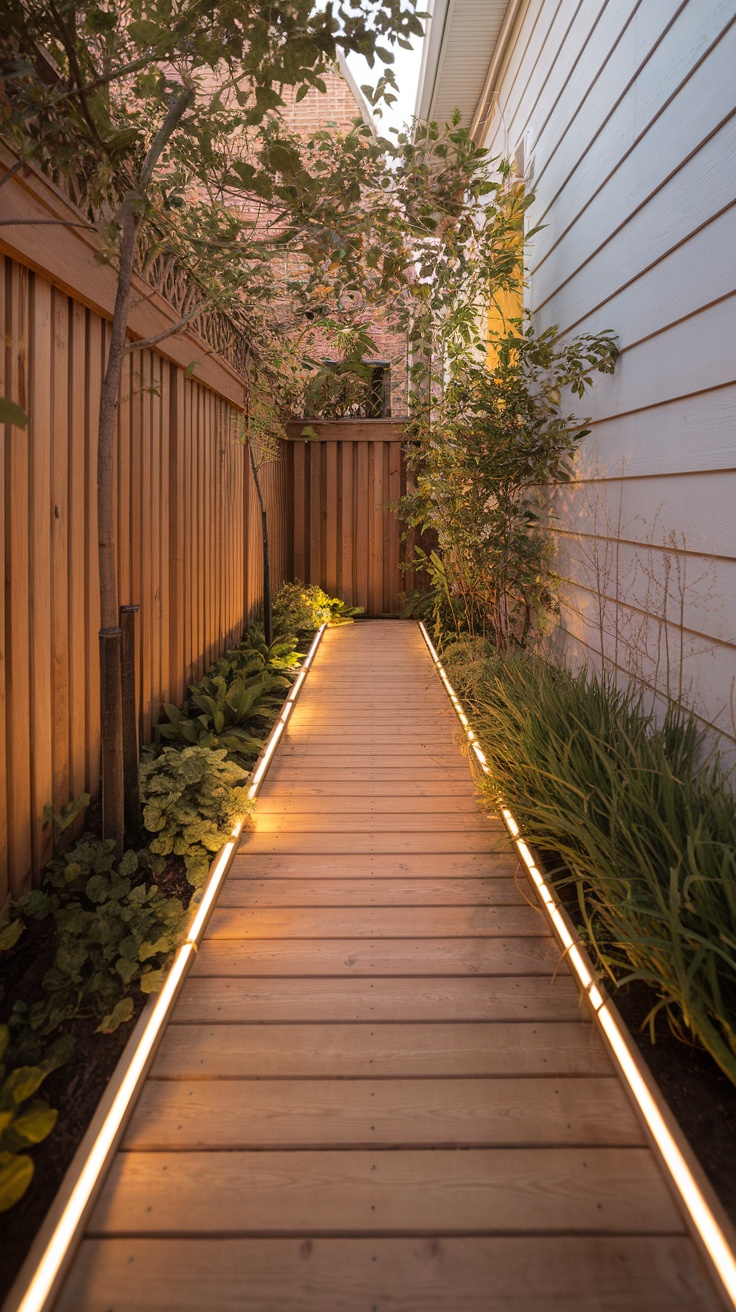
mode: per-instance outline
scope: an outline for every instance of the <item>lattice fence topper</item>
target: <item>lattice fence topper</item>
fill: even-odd
[[[189,320],[188,324],[218,356],[225,360],[240,374],[245,374],[248,346],[245,334],[228,315],[220,311],[204,308],[196,314],[197,300],[206,301],[206,293],[196,278],[176,256],[160,251],[149,259],[144,244],[137,265],[137,271],[154,291],[158,292],[181,317]],[[111,208],[104,201],[91,197],[87,180],[81,173],[73,176],[54,170],[51,180],[87,221],[92,223],[109,222],[112,216]],[[159,236],[154,225],[153,242]]]

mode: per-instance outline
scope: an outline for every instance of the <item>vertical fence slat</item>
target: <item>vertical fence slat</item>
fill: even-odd
[[[17,897],[29,887],[32,867],[30,818],[31,814],[30,709],[29,506],[29,449],[27,432],[22,428],[10,428],[6,468],[8,495],[6,578],[7,650],[7,681],[8,823],[10,893]],[[28,409],[29,303],[29,272],[15,265],[11,274],[11,304],[8,324],[9,346],[9,394],[24,410]]]
[[[6,554],[6,528],[9,522],[10,506],[7,502],[6,460],[12,438],[9,426],[0,424],[0,434],[2,438],[2,457],[0,465],[0,576],[3,586],[3,609],[0,618],[0,905],[4,904],[10,892],[8,860],[8,788],[6,722],[7,643],[9,636],[6,614],[10,576]],[[9,384],[8,354],[9,332],[6,323],[6,310],[9,306],[11,267],[10,262],[0,255],[0,396],[10,395]]]
[[[32,852],[34,868],[40,869],[51,857],[53,828],[44,818],[44,808],[53,803],[52,726],[52,633],[51,480],[52,458],[51,442],[52,424],[52,296],[50,285],[42,279],[32,279],[31,329],[29,363],[30,378],[28,443],[29,447],[30,534],[29,539],[31,654],[31,803],[33,818]]]
[[[70,750],[69,627],[69,502],[68,498],[70,438],[69,425],[69,348],[70,310],[68,297],[55,289],[52,302],[52,335],[53,351],[50,381],[53,407],[51,469],[51,583],[52,739],[53,805],[58,812],[68,803],[70,791]]]
[[[103,323],[97,315],[89,313],[87,325],[87,383],[85,435],[86,439],[86,494],[85,577],[86,607],[85,621],[86,635],[86,704],[87,726],[86,764],[88,790],[93,794],[97,792],[100,781],[100,691],[99,646],[100,612],[97,511],[97,449],[101,384],[104,366],[103,357]]]

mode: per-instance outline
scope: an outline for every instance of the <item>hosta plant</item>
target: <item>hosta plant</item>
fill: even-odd
[[[200,888],[206,877],[213,855],[227,839],[236,823],[251,814],[254,805],[248,796],[247,776],[242,767],[228,760],[225,748],[214,749],[197,745],[180,749],[166,746],[158,757],[142,765],[141,776],[145,828],[154,836],[150,843],[151,851],[163,857],[173,854],[183,856],[189,882]]]

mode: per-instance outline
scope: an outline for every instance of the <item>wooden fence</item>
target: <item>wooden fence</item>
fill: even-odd
[[[317,438],[300,438],[304,423],[289,424],[288,464],[292,506],[292,553],[290,562],[295,578],[320,585],[328,592],[364,609],[368,616],[398,615],[403,607],[401,595],[417,586],[413,570],[402,568],[413,560],[413,537],[403,540],[395,505],[407,489],[407,474],[402,445],[402,423],[389,420],[312,422]]]
[[[0,251],[0,394],[16,400],[31,416],[28,429],[6,426],[0,473],[0,546],[4,575],[4,612],[0,628],[0,900],[22,894],[51,855],[51,827],[43,824],[46,805],[58,810],[85,791],[95,793],[99,782],[99,615],[96,507],[96,427],[113,289],[109,270],[92,262],[89,235],[64,228],[5,227]],[[181,701],[186,685],[240,636],[244,622],[261,596],[260,519],[244,446],[237,441],[241,388],[236,372],[191,332],[128,356],[119,402],[117,458],[117,542],[120,601],[139,604],[138,692],[142,740],[150,739],[162,700]],[[0,188],[0,215],[65,214],[70,204],[34,174]],[[287,566],[287,463],[282,459],[265,469],[275,583],[285,577]],[[130,325],[138,340],[164,327],[171,308],[140,286]],[[185,365],[200,360],[191,377]],[[72,275],[80,289],[69,295]]]

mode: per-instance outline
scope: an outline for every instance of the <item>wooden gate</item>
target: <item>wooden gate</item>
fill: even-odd
[[[302,438],[303,422],[288,425],[288,471],[292,516],[292,578],[319,585],[332,595],[338,595],[350,604],[362,606],[369,616],[396,616],[402,611],[402,594],[415,587],[413,571],[400,568],[413,558],[413,543],[409,537],[403,542],[395,505],[406,491],[407,475],[402,446],[403,423],[382,419],[311,422],[317,438]]]

